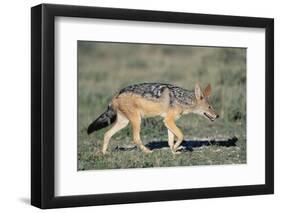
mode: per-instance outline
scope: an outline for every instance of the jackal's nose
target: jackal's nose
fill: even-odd
[[[216,119],[219,118],[219,115],[216,115]]]

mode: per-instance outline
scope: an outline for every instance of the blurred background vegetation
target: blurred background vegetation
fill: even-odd
[[[78,99],[79,103],[78,116],[78,170],[97,169],[169,166],[231,164],[246,163],[246,48],[211,47],[143,44],[113,43],[78,41]],[[99,151],[102,145],[103,135],[107,128],[88,136],[86,132],[88,125],[104,111],[114,94],[126,86],[144,82],[159,82],[173,84],[193,91],[196,82],[200,82],[202,89],[209,83],[213,86],[210,101],[215,109],[220,114],[220,119],[211,123],[204,118],[191,114],[183,117],[177,121],[178,125],[183,131],[186,139],[193,138],[218,138],[235,136],[239,139],[236,147],[221,147],[207,146],[193,151],[192,155],[182,154],[174,159],[169,150],[159,150],[151,155],[144,155],[138,150],[127,152],[120,152],[115,150],[115,146],[129,145],[131,140],[131,130],[129,126],[118,133],[112,138],[109,149],[112,153],[108,156],[102,156]],[[167,131],[164,126],[161,118],[148,118],[143,121],[141,133],[144,144],[156,140],[167,141]]]

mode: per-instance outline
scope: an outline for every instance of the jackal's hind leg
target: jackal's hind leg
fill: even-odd
[[[137,145],[138,145],[141,150],[146,153],[150,153],[153,151],[144,146],[141,140],[140,135],[141,119],[141,117],[139,116],[134,116],[130,121],[132,125],[133,135],[133,142]]]
[[[104,140],[102,149],[102,153],[105,154],[106,154],[106,149],[107,151],[108,144],[112,136],[122,129],[126,127],[128,125],[129,121],[125,116],[120,113],[117,113],[117,117],[116,121],[111,129],[108,130],[104,135]]]

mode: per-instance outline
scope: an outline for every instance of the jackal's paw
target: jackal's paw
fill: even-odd
[[[172,153],[175,155],[181,154],[181,152],[177,150],[172,150]]]
[[[180,146],[175,149],[176,152],[184,150],[184,147],[182,146]]]
[[[108,155],[110,153],[108,151],[104,150],[103,150],[100,152],[104,155]]]
[[[153,152],[153,151],[147,148],[144,148],[142,149],[144,153],[148,154]]]

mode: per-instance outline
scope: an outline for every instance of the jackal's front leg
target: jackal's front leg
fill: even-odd
[[[168,117],[166,118],[165,118],[164,122],[166,126],[169,130],[170,132],[171,130],[172,134],[176,135],[177,139],[176,143],[174,144],[172,149],[171,149],[174,154],[178,154],[178,152],[176,152],[178,147],[179,147],[183,140],[183,135],[181,131],[176,125],[173,117]],[[169,146],[170,144],[172,142],[169,142]],[[169,141],[171,140],[169,137]]]
[[[172,152],[174,151],[174,135],[171,131],[171,130],[168,129],[168,144]]]

